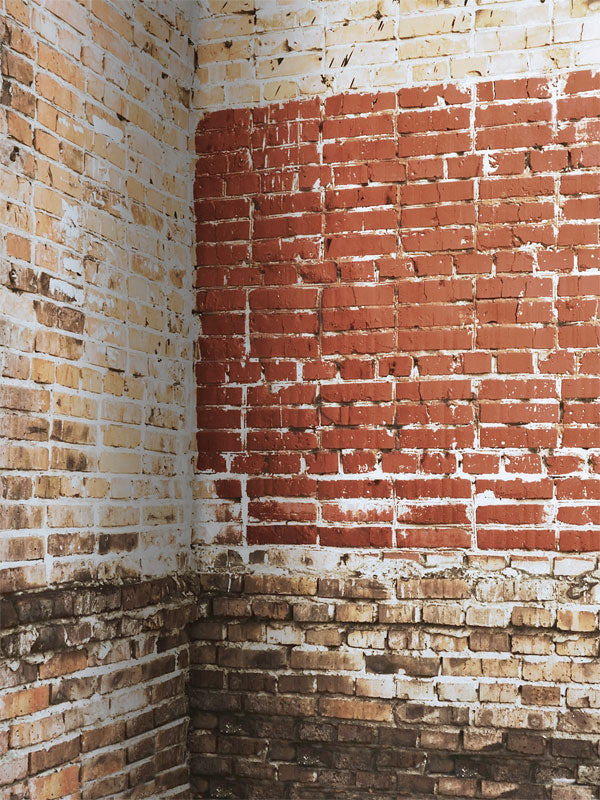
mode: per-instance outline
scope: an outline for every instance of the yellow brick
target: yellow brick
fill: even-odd
[[[105,446],[114,447],[135,448],[139,446],[141,438],[140,430],[122,426],[110,426],[103,429],[103,442]]]
[[[298,84],[294,81],[282,80],[280,81],[271,81],[264,84],[263,91],[263,96],[266,101],[281,101],[297,97],[298,93]],[[256,98],[260,96],[260,86],[250,84],[246,84],[240,87],[234,85],[229,87],[228,96],[232,102],[247,102],[246,98]]]
[[[258,61],[256,69],[258,78],[267,78],[286,77],[293,75],[316,71],[321,68],[321,55],[314,53],[303,54],[289,53],[280,59],[266,59]]]
[[[412,69],[413,81],[420,82],[444,81],[449,78],[450,74],[449,65],[447,61],[440,61],[430,64],[415,64]]]
[[[120,474],[130,474],[140,472],[141,462],[140,455],[133,453],[111,452],[102,452],[99,460],[99,464],[101,472]]]
[[[369,42],[393,39],[394,33],[395,23],[393,19],[383,19],[379,20],[374,18],[357,21],[351,21],[325,30],[325,43],[327,47],[338,45],[352,45],[358,42]]]
[[[464,10],[452,12],[438,13],[429,15],[421,13],[407,18],[401,18],[398,27],[398,35],[400,39],[411,39],[417,37],[434,36],[453,33],[464,33],[470,30],[472,21],[471,12]]]
[[[577,609],[559,609],[557,613],[557,627],[562,630],[567,630],[587,632],[593,631],[597,629],[597,617],[595,612],[589,610]]]
[[[399,59],[429,58],[442,56],[455,55],[469,51],[470,41],[468,34],[456,34],[452,35],[429,37],[425,37],[413,40],[407,39],[402,40],[398,46],[398,55]]]

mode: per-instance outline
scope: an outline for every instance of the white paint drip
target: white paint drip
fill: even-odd
[[[59,228],[65,239],[66,245],[75,245],[79,237],[80,229],[80,209],[76,206],[70,205],[63,200],[62,205],[63,213],[59,224]]]
[[[49,287],[51,294],[59,293],[69,298],[73,302],[80,306],[83,303],[84,295],[84,290],[80,288],[75,287],[68,283],[51,277]]]
[[[93,119],[93,127],[95,132],[115,141],[122,141],[123,137],[123,131],[119,128],[110,124],[104,119],[94,114]]]

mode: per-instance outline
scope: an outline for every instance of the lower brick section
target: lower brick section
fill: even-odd
[[[600,681],[596,559],[515,559],[487,557],[427,569],[415,562],[397,562],[370,580],[356,572],[332,578],[297,574],[238,574],[201,576],[199,606],[204,617],[192,625],[190,761],[193,791],[197,797],[300,798],[427,797],[431,796],[536,798],[552,800],[588,800],[599,797]]]
[[[0,800],[95,800],[101,798],[186,798],[190,797],[186,749],[188,718],[186,687],[189,652],[186,626],[195,614],[195,604],[182,582],[166,579],[132,585],[75,587],[2,596],[0,604]]]
[[[600,685],[598,607],[600,580],[595,557],[541,559],[466,557],[462,563],[439,560],[382,562],[371,579],[349,569],[327,577],[313,556],[313,572],[277,574],[265,563],[177,580],[169,579],[118,587],[89,586],[5,595],[0,601],[0,800],[106,800],[219,798],[344,798],[407,796],[499,797],[582,800],[599,797]],[[192,725],[188,734],[188,697]]]

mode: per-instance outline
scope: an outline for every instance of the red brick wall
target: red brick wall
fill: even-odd
[[[407,89],[371,95],[355,94],[207,114],[199,124],[196,141],[197,286],[201,328],[198,369],[198,470],[210,476],[205,518],[196,535],[203,543],[332,545],[340,547],[593,550],[600,544],[600,421],[594,401],[600,390],[600,342],[598,331],[600,180],[600,76],[580,70],[558,79],[524,79]]]

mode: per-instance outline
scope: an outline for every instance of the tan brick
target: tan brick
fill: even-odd
[[[575,708],[600,708],[600,689],[586,686],[585,688],[567,688],[566,693],[566,702],[567,706]]]
[[[49,410],[49,392],[39,389],[31,389],[23,387],[4,386],[0,386],[0,407],[23,411],[43,413]]]
[[[548,660],[538,661],[524,660],[523,665],[523,679],[528,681],[571,682],[571,663],[568,661],[558,661]]]
[[[480,702],[485,703],[491,702],[495,703],[516,704],[519,693],[519,689],[517,685],[506,683],[487,683],[481,682],[479,685],[479,698]]]
[[[482,675],[482,660],[479,658],[464,658],[442,657],[442,674],[446,675],[467,676],[477,677]]]
[[[498,706],[489,706],[475,710],[474,722],[476,726],[485,727],[511,728],[537,730],[554,730],[557,723],[557,712],[549,711],[531,710],[523,708],[505,708]]]
[[[568,785],[566,786],[552,786],[552,800],[591,800],[594,796],[594,791],[591,787],[583,786]]]
[[[480,751],[502,743],[503,736],[502,731],[479,731],[473,728],[464,730],[463,743],[465,750],[472,751]]]
[[[510,611],[504,608],[494,608],[471,606],[466,608],[466,624],[471,626],[482,627],[496,627],[505,628],[508,622]]]
[[[335,619],[339,622],[371,622],[375,619],[376,606],[371,603],[365,603],[361,604],[355,603],[344,603],[335,606]]]
[[[571,680],[578,683],[600,683],[600,664],[593,662],[575,662],[571,664]]]
[[[244,582],[244,589],[247,593],[254,594],[265,594],[314,595],[317,591],[317,580],[312,578],[270,575],[246,575]]]
[[[477,783],[474,779],[450,777],[442,776],[438,782],[438,793],[445,796],[470,797],[475,797],[477,792]]]
[[[42,538],[37,536],[17,537],[8,537],[0,539],[0,560],[5,562],[34,560],[43,558],[44,554],[44,542]]]
[[[552,627],[554,623],[555,613],[550,609],[528,606],[513,608],[511,621],[514,626],[521,627]]]
[[[561,656],[582,657],[595,657],[598,653],[599,643],[596,637],[591,638],[582,636],[561,641],[556,641],[555,646],[557,655]]]
[[[519,784],[507,781],[498,781],[482,780],[481,785],[481,795],[485,798],[498,798],[502,796],[519,790]]]
[[[423,607],[423,622],[439,625],[458,626],[464,624],[464,611],[462,607],[458,605],[446,604],[436,604],[426,603]]]
[[[47,448],[27,446],[12,444],[6,444],[0,450],[0,469],[11,470],[47,470],[49,463],[49,454]]]
[[[580,631],[587,632],[593,631],[597,629],[597,616],[595,612],[589,610],[577,609],[567,609],[559,608],[557,614],[557,627],[562,630]]]
[[[349,646],[364,649],[377,649],[381,650],[385,647],[386,631],[356,630],[352,630],[347,632],[347,641]]]
[[[465,580],[458,579],[427,578],[420,580],[399,580],[397,586],[397,593],[399,598],[433,598],[454,599],[470,597],[470,589]]]
[[[339,651],[323,651],[292,649],[290,659],[290,664],[293,669],[322,670],[348,670],[355,671],[363,668],[363,657],[361,653]]]
[[[371,697],[390,698],[395,697],[396,691],[394,680],[392,676],[377,678],[357,678],[356,683],[356,692],[357,696]]]
[[[437,685],[437,690],[438,696],[441,701],[458,702],[473,702],[477,700],[477,682],[472,680],[454,681],[442,680]]]
[[[513,634],[511,638],[511,647],[513,653],[519,653],[527,655],[547,655],[551,653],[552,649],[552,641],[551,637],[539,634],[535,635],[527,635]]]
[[[419,617],[419,605],[408,603],[403,603],[398,605],[392,605],[382,604],[378,605],[378,618],[380,623],[409,623],[418,621]]]
[[[391,721],[392,717],[391,708],[390,704],[382,702],[353,699],[333,699],[322,697],[319,701],[319,711],[324,716],[345,719],[367,720],[378,721]]]

